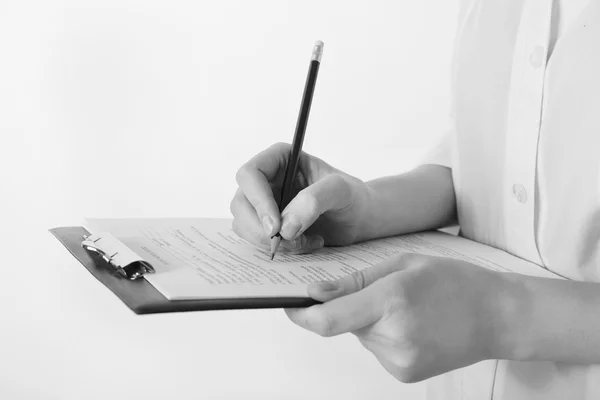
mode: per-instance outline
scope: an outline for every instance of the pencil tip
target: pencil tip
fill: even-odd
[[[272,253],[271,256],[271,260],[275,259],[274,258],[274,255],[276,254]]]

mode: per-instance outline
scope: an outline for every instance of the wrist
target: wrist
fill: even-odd
[[[368,216],[364,231],[369,238],[375,238],[436,229],[447,226],[456,220],[456,206],[451,170],[445,167],[427,165],[400,175],[380,178],[365,183],[368,193],[368,208],[366,214]]]
[[[360,191],[361,195],[361,199],[360,200],[362,204],[361,211],[361,216],[358,224],[356,242],[366,241],[380,237],[377,227],[378,227],[377,219],[378,217],[376,212],[377,208],[376,200],[377,196],[376,190],[366,182],[361,181],[360,184],[362,186]]]
[[[490,348],[490,359],[526,360],[531,359],[533,348],[533,342],[530,334],[534,303],[533,294],[529,289],[526,282],[529,277],[514,273],[495,273],[498,279],[492,302],[490,317],[492,321],[492,328]]]

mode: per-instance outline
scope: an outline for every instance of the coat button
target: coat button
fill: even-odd
[[[544,48],[541,46],[535,46],[531,54],[530,53],[529,61],[530,65],[534,68],[538,68],[542,66],[544,59],[543,61],[544,55]]]
[[[514,184],[512,188],[513,190],[513,194],[516,200],[520,203],[525,204],[527,201],[527,193],[523,185],[519,184]]]

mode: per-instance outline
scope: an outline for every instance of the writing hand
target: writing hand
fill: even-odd
[[[280,247],[283,251],[298,253],[310,252],[326,245],[344,245],[352,243],[359,239],[363,222],[367,217],[369,192],[367,186],[361,181],[332,167],[323,161],[303,152],[300,157],[295,196],[280,215],[278,204],[286,165],[290,150],[290,145],[281,143],[272,146],[255,156],[238,170],[236,177],[239,187],[231,202],[230,208],[234,217],[233,228],[238,235],[257,246],[269,249],[270,238],[279,231],[283,238]]]

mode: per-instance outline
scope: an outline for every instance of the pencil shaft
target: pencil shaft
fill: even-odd
[[[298,167],[303,145],[304,137],[308,121],[315,86],[320,64],[323,48],[323,43],[319,41],[315,43],[303,94],[298,118],[291,149],[287,160],[279,205],[280,212],[282,212],[292,199],[294,195],[295,180],[298,172]],[[278,233],[271,238],[271,259],[272,261],[281,240],[281,235]]]
[[[320,63],[315,60],[311,61],[302,99],[294,136],[287,162],[283,183],[281,197],[279,207],[281,212],[286,207],[293,198],[294,184],[298,170],[298,166],[307,125],[313,96]]]

